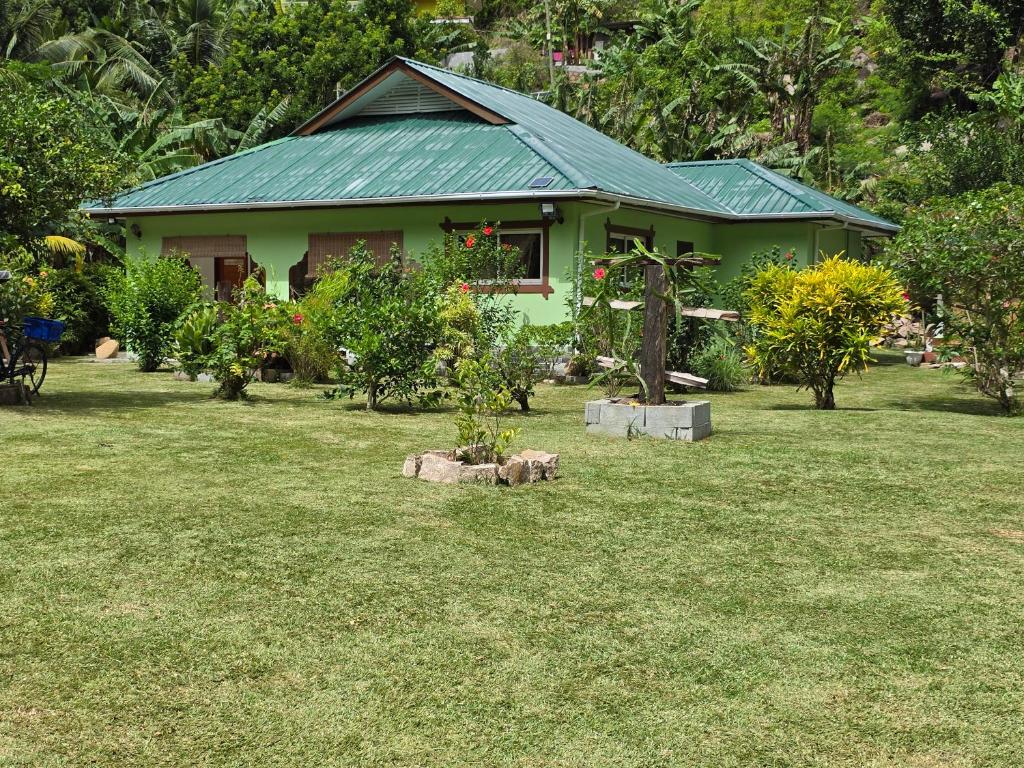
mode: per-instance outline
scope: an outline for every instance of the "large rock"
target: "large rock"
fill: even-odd
[[[555,478],[559,469],[560,455],[527,449],[517,454],[517,457],[526,462],[529,467],[528,475],[530,476],[532,483],[537,481],[533,479],[538,467],[540,472],[540,479],[546,479],[551,480]]]
[[[421,463],[421,455],[414,454],[407,457],[404,463],[402,473],[404,477],[411,478],[417,477],[420,471]]]
[[[483,483],[492,485],[498,483],[498,465],[494,463],[463,465],[460,470],[459,481],[465,483]]]
[[[498,470],[498,476],[501,481],[511,486],[517,485],[527,482],[528,476],[526,462],[518,456],[512,456],[501,465]]]
[[[449,484],[455,484],[460,482],[464,463],[460,461],[453,461],[443,456],[439,456],[433,452],[422,455],[418,477],[428,481]]]
[[[108,337],[104,337],[100,341],[95,350],[95,355],[97,360],[103,360],[116,358],[119,352],[120,348],[119,342]]]

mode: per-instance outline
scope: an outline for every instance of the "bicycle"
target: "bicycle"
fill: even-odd
[[[20,379],[27,396],[37,395],[46,376],[47,368],[47,351],[46,344],[59,342],[65,329],[65,324],[59,321],[30,316],[24,318],[21,336],[11,349],[4,328],[7,322],[0,318],[0,350],[2,357],[0,364],[0,382],[7,381],[16,385]],[[3,270],[0,273],[0,282],[10,280],[12,276],[9,271]]]

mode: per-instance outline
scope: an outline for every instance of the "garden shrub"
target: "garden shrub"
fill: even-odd
[[[293,383],[300,385],[323,383],[330,380],[331,372],[337,368],[341,359],[339,352],[331,343],[328,335],[331,319],[331,305],[323,294],[313,293],[305,296],[301,302],[294,306],[291,317],[301,317],[301,322],[288,324],[283,355],[293,373]]]
[[[732,341],[721,336],[716,336],[710,342],[691,355],[690,371],[696,375],[708,380],[708,390],[723,392],[735,391],[750,380],[749,374],[745,366],[742,354]]]
[[[68,354],[80,354],[93,351],[96,341],[109,333],[110,316],[103,298],[103,287],[115,268],[104,265],[85,263],[78,261],[75,266],[48,270],[47,289],[52,294],[54,302],[52,317],[65,323],[66,327],[60,345],[61,351]]]
[[[430,401],[436,398],[436,374],[432,356],[440,336],[439,301],[435,286],[423,271],[404,269],[398,253],[386,264],[378,266],[374,254],[360,241],[346,258],[334,261],[314,286],[311,293],[329,303],[332,309],[324,334],[334,348],[346,350],[351,354],[338,370],[341,390],[352,396],[357,390],[366,393],[368,409],[375,409],[387,397],[408,402],[415,399]]]
[[[766,266],[753,277],[750,288],[744,294],[750,308],[750,321],[754,327],[754,339],[747,351],[759,373],[778,371],[795,377],[800,387],[812,389],[818,409],[835,409],[834,385],[849,371],[866,369],[871,345],[880,339],[882,332],[893,316],[907,310],[903,288],[893,272],[885,267],[860,263],[832,256],[811,267],[798,271],[777,265]]]
[[[140,371],[154,372],[170,353],[177,320],[183,312],[200,300],[202,287],[200,274],[181,257],[171,256],[154,259],[139,258],[127,260],[124,272],[112,273],[103,290],[105,302],[111,317],[111,331],[129,350],[137,354]]]
[[[246,388],[257,372],[271,355],[281,353],[285,344],[287,322],[302,323],[300,314],[289,318],[285,309],[272,300],[254,277],[249,277],[235,296],[233,303],[224,302],[216,305],[221,318],[213,333],[213,350],[208,359],[207,366],[219,384],[214,396],[228,400],[237,400],[246,396]]]
[[[1024,313],[1021,302],[1024,297],[1024,186],[997,185],[985,190],[936,200],[911,211],[905,227],[891,247],[887,258],[908,279],[912,291],[922,298],[942,296],[938,311],[943,326],[944,348],[958,353],[970,364],[965,369],[981,393],[996,400],[1004,413],[1019,414],[1022,410],[1020,377],[1024,374]]]
[[[486,463],[500,460],[519,430],[502,427],[502,417],[512,404],[512,394],[504,384],[498,369],[487,353],[477,359],[465,358],[458,361],[453,376],[456,390],[456,404],[459,410],[456,419],[459,447],[463,450],[459,458],[470,463]]]
[[[495,355],[494,364],[498,371],[503,388],[507,390],[512,400],[519,404],[521,411],[526,412],[530,411],[529,398],[533,396],[539,359],[531,343],[532,336],[531,329],[527,326],[521,326],[515,331],[509,333]]]
[[[11,279],[0,283],[0,318],[7,321],[6,333],[13,343],[20,333],[21,323],[25,316],[49,316],[53,311],[54,299],[47,289],[48,273],[45,269],[40,274],[34,274],[34,259],[26,249],[16,247],[5,252],[0,252],[0,269],[11,272]]]
[[[173,353],[181,371],[187,374],[192,381],[201,373],[209,369],[212,356],[216,350],[215,335],[219,320],[218,311],[215,305],[203,304],[182,315],[178,322],[174,335]]]
[[[572,321],[565,321],[560,323],[548,325],[526,325],[528,337],[534,348],[536,356],[549,374],[553,372],[556,361],[572,349],[574,327]]]

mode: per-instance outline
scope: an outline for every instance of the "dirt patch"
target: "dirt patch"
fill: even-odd
[[[999,537],[1014,540],[1024,543],[1024,530],[1002,529],[994,529],[990,532]]]

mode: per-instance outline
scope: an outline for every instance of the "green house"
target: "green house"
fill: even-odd
[[[397,57],[285,138],[147,183],[88,211],[91,215],[125,220],[129,253],[187,253],[213,294],[226,295],[254,269],[264,268],[268,290],[282,298],[302,292],[328,256],[344,254],[359,239],[383,256],[395,245],[414,259],[449,232],[476,227],[481,221],[500,222],[501,237],[521,248],[527,268],[513,300],[534,324],[566,319],[584,265],[578,254],[630,249],[638,239],[673,255],[694,251],[721,255],[721,277],[728,279],[753,252],[776,246],[792,252],[797,263],[809,263],[819,252],[861,254],[864,238],[890,236],[898,230],[894,224],[745,160],[661,165],[529,96],[414,61]]]

